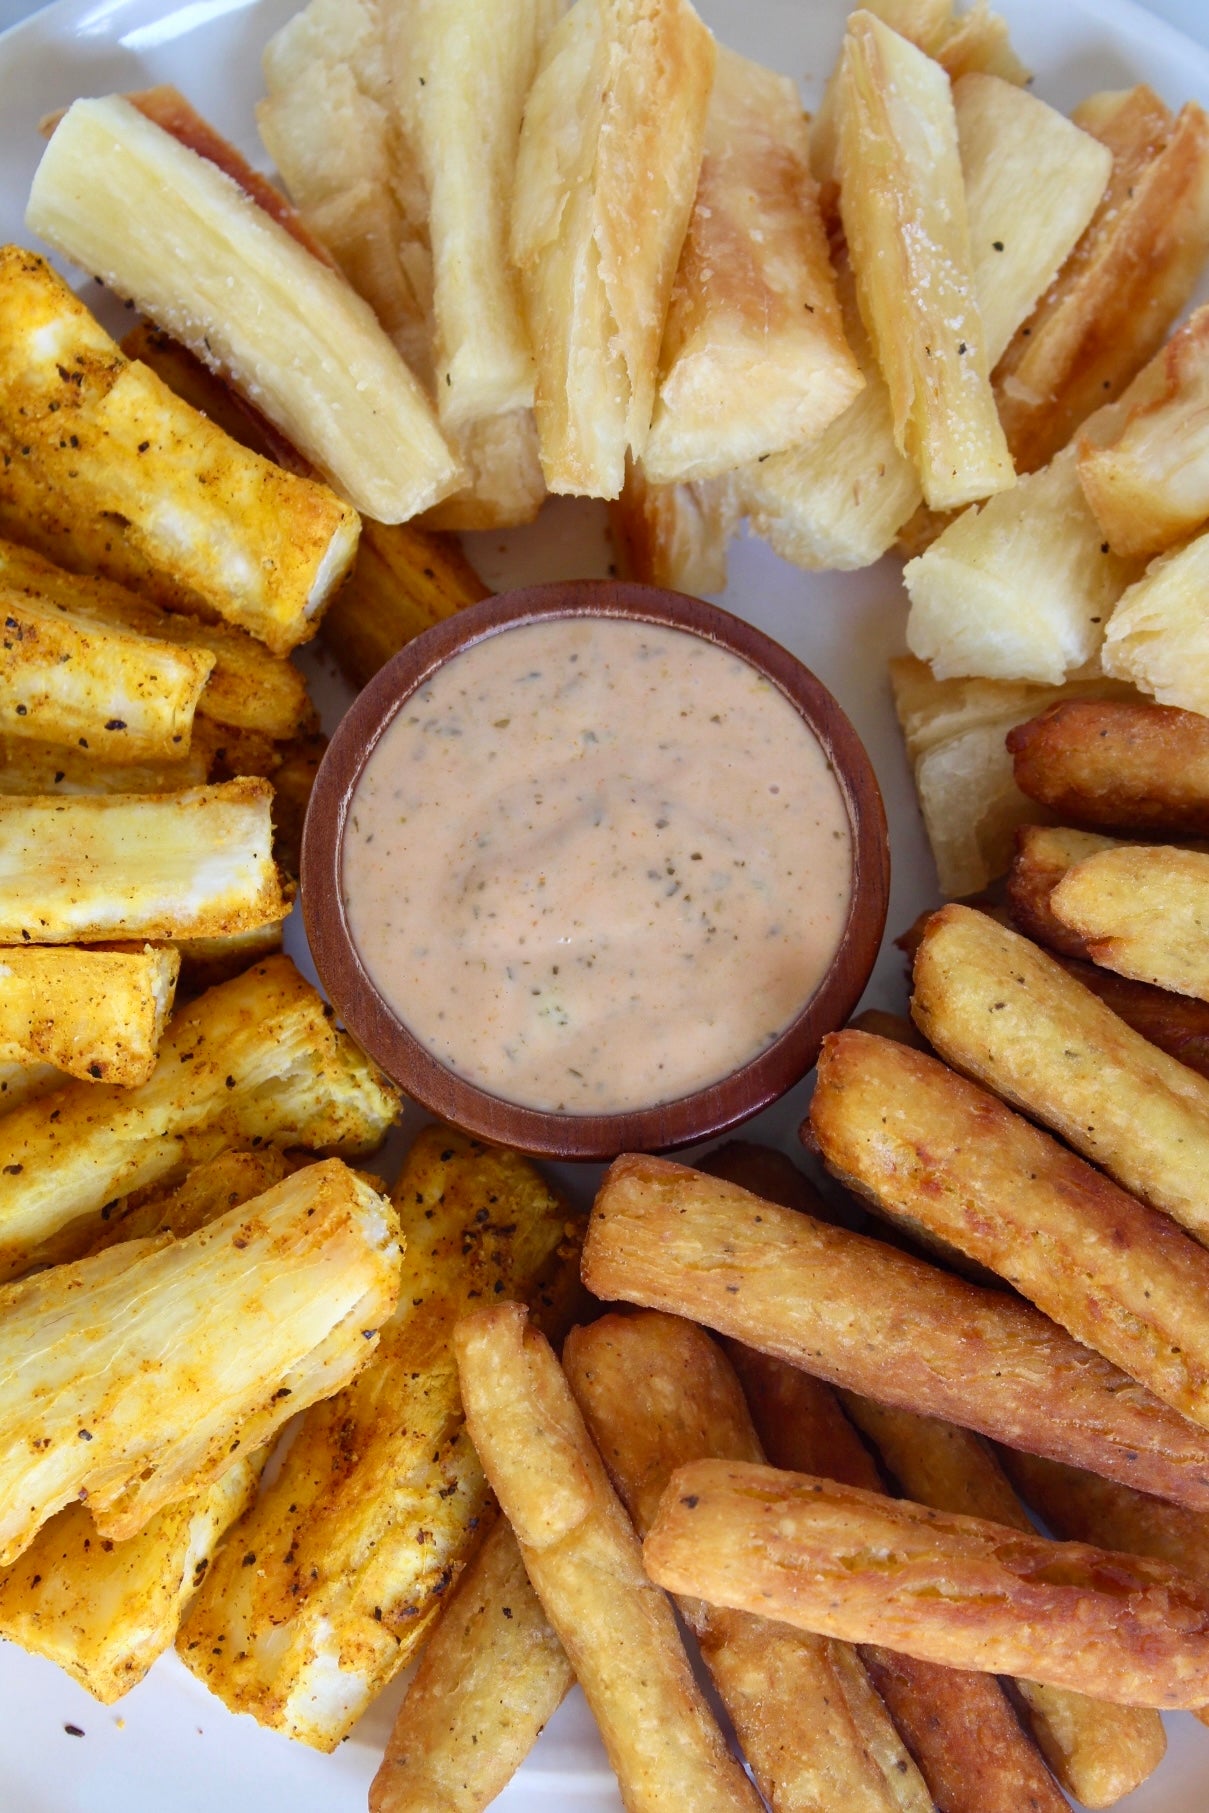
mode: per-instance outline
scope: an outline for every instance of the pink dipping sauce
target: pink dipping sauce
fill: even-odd
[[[570,617],[523,625],[486,638],[453,658],[403,704],[366,763],[350,805],[342,854],[345,909],[354,943],[381,996],[427,1050],[478,1087],[512,1102],[555,1113],[614,1113],[673,1100],[720,1080],[755,1057],[797,1017],[829,970],[850,911],[852,836],[841,791],[817,737],[777,687],[746,662],[700,636],[625,619]]]

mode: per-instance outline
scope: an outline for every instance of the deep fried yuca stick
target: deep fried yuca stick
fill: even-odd
[[[1128,846],[1099,852],[1076,864],[1052,892],[1049,906],[1058,920],[1082,938],[1092,959],[1122,974],[1204,1000],[1209,1000],[1209,952],[1203,932],[1209,902],[1209,854],[1164,846]]]
[[[592,1708],[629,1813],[654,1813],[685,1806],[706,1813],[735,1809],[756,1813],[760,1801],[727,1748],[696,1685],[667,1600],[645,1577],[639,1541],[611,1486],[553,1353],[542,1336],[527,1326],[523,1305],[508,1302],[470,1315],[457,1326],[454,1341],[470,1435],[517,1538],[529,1576]]]
[[[753,1615],[682,1598],[679,1608],[696,1637],[755,1779],[775,1813],[824,1813],[841,1805],[847,1813],[931,1808],[931,1799],[884,1712],[873,1731],[865,1730],[867,1712],[880,1710],[867,1688],[860,1694],[861,1663],[846,1647]],[[664,1488],[678,1465],[704,1457],[759,1461],[764,1458],[737,1380],[720,1350],[703,1330],[681,1319],[648,1312],[633,1316],[611,1315],[570,1333],[563,1358],[567,1377],[591,1433],[641,1537],[649,1528]],[[859,1687],[850,1705],[846,1684],[855,1677]]]
[[[1087,941],[1056,918],[1050,905],[1052,894],[1068,870],[1091,853],[1115,847],[1114,840],[1100,833],[1057,826],[1023,825],[1016,832],[1016,848],[1009,873],[1007,891],[1012,917],[1021,931],[1036,942],[1061,955],[1089,963]]]
[[[763,1613],[852,1641],[874,1640],[939,1663],[1026,1676],[1126,1704],[1193,1709],[1209,1697],[1209,1591],[1161,1562],[1026,1535],[982,1519],[949,1514],[808,1476],[745,1463],[705,1460],[679,1468],[667,1489],[643,1551],[649,1576],[672,1590]]]
[[[1145,702],[1085,699],[1061,701],[1008,733],[1007,746],[1012,755],[1016,782],[1023,792],[1053,810],[1065,823],[1138,835],[1141,831],[1178,836],[1209,837],[1209,721],[1199,713]]]
[[[849,1388],[978,1429],[1013,1444],[1084,1466],[1198,1508],[1209,1508],[1209,1436],[1026,1305],[952,1277],[886,1245],[766,1203],[737,1187],[660,1159],[625,1155],[610,1167],[594,1206],[584,1253],[583,1280],[594,1293],[689,1317]]]
[[[0,1061],[49,1062],[69,1075],[130,1086],[147,1081],[155,1067],[159,1042],[173,999],[181,959],[173,948],[147,946],[143,949],[103,950],[15,947],[0,954]]]

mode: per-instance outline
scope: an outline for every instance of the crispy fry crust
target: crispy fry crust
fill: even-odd
[[[1049,826],[1021,826],[1017,833],[1016,851],[1010,868],[1007,888],[1012,916],[1022,931],[1054,952],[1071,959],[1089,959],[1087,941],[1055,917],[1050,904],[1054,889],[1073,866],[1095,852],[1114,847],[1113,840],[1100,833]]]
[[[1007,1448],[1000,1450],[1002,1462],[1017,1490],[1040,1514],[1058,1537],[1160,1559],[1209,1587],[1209,1521],[1202,1515],[1073,1467]]]
[[[408,525],[384,526],[365,520],[354,571],[333,602],[321,626],[322,639],[348,679],[360,689],[388,660],[423,630],[490,594],[453,541]]]
[[[155,1067],[158,1046],[173,1000],[180,961],[177,951],[149,946],[142,951],[102,951],[19,947],[0,954],[0,1062],[49,1063],[69,1075],[130,1086],[147,1081]]]
[[[1209,837],[1209,722],[1200,714],[1141,702],[1074,700],[1059,703],[1007,734],[1017,785],[1029,796],[1054,811],[1064,823],[1117,832]]]
[[[1049,905],[1054,917],[1082,940],[1089,958],[1128,977],[1203,1000],[1209,1000],[1209,948],[1203,935],[1209,909],[1209,854],[1165,846],[1122,846],[1093,853],[1074,865],[1053,890]]]
[[[1209,1508],[1209,1437],[1025,1304],[960,1280],[882,1244],[777,1207],[729,1184],[659,1159],[625,1155],[611,1166],[594,1205],[582,1262],[584,1281],[595,1294],[684,1315],[842,1385],[1104,1473],[1195,1507]]]

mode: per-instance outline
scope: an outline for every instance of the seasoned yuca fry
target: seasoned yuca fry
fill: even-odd
[[[536,359],[536,408],[543,468],[550,490],[617,498],[623,486],[626,449],[641,458],[650,425],[664,322],[698,180],[715,55],[714,40],[686,0],[577,0],[547,38],[525,108],[515,179],[511,253],[519,272],[526,320]]]
[[[27,1102],[33,1101],[59,1087],[68,1080],[61,1072],[46,1064],[6,1064],[0,1064],[0,1115],[5,1115]]]
[[[272,856],[270,809],[273,789],[263,779],[249,778],[168,795],[123,795],[0,799],[0,944],[57,943],[115,938],[162,938],[226,935],[278,921],[289,909]]]
[[[1093,964],[1058,955],[1057,962],[1146,1040],[1209,1080],[1209,1004],[1116,975]]]
[[[1110,1806],[1145,1780],[1164,1757],[1166,1742],[1161,1720],[1153,1708],[1114,1706],[1083,1694],[1020,1679],[1016,1683],[1025,1705],[1028,1724],[1046,1760],[1067,1792],[1084,1805],[1095,1809]],[[874,1445],[909,1499],[945,1511],[978,1517],[1034,1534],[1034,1526],[988,1447],[968,1431],[846,1393],[843,1402],[848,1413]]]
[[[126,585],[167,607],[224,616],[283,654],[313,633],[318,616],[353,559],[359,530],[356,515],[324,485],[282,470],[241,447],[169,391],[147,368],[128,359],[44,260],[19,247],[0,247],[0,441],[9,459],[0,478],[0,532],[34,545],[41,554],[69,568],[83,568]]]
[[[150,947],[126,951],[19,947],[0,952],[0,1062],[50,1063],[68,1075],[130,1086],[146,1082],[155,1067],[159,1042],[173,1001],[181,959],[175,949]]]
[[[0,738],[0,795],[67,797],[82,794],[130,793],[141,794],[172,792],[203,786],[208,777],[210,762],[201,738],[194,737],[189,755],[179,762],[113,765],[92,760],[90,752],[18,738]]]
[[[1015,475],[991,392],[985,338],[975,292],[964,188],[950,84],[941,68],[872,15],[858,10],[849,20],[838,94],[840,205],[860,306],[890,392],[896,443],[916,464],[926,502],[935,509],[955,507],[1012,487]]]
[[[0,1566],[16,1560],[48,1517],[77,1498],[88,1505],[101,1535],[117,1540],[136,1534],[158,1510],[208,1486],[232,1465],[237,1450],[261,1446],[296,1411],[346,1384],[367,1362],[398,1295],[400,1235],[390,1204],[337,1159],[311,1166],[184,1239],[133,1241],[4,1287],[1,1343],[5,1352],[4,1461],[0,1466]]]
[[[1195,1709],[1209,1694],[1209,1591],[1162,1562],[1031,1536],[983,1519],[953,1515],[817,1478],[747,1463],[704,1460],[679,1468],[665,1492],[642,1555],[649,1576],[670,1590],[708,1597],[711,1603],[771,1613],[784,1621],[856,1642],[871,1641],[948,1666],[969,1667],[1031,1678],[1126,1705]]]
[[[361,688],[401,648],[425,629],[489,595],[489,588],[483,584],[455,543],[407,525],[386,527],[365,521],[354,571],[335,599],[321,626],[322,639],[348,679]]]
[[[596,1720],[627,1809],[648,1813],[676,1804],[713,1813],[732,1808],[754,1813],[762,1803],[729,1751],[695,1682],[669,1603],[644,1574],[641,1546],[614,1492],[553,1352],[517,1303],[503,1303],[468,1315],[457,1327],[454,1339],[469,1434],[514,1532],[531,1582],[562,1643]]]
[[[227,1151],[193,1168],[179,1185],[134,1192],[114,1206],[81,1258],[130,1239],[141,1239],[167,1232],[180,1236],[193,1233],[224,1213],[260,1195],[312,1161],[309,1153],[290,1157],[274,1146],[262,1147],[254,1151]]]
[[[827,1813],[828,1809],[932,1812],[932,1800],[882,1708],[883,1729],[873,1743],[862,1727],[871,1695],[867,1685],[854,1710],[847,1701],[846,1683],[862,1674],[858,1658],[835,1653],[842,1647],[759,1617],[682,1598],[679,1609],[695,1636],[757,1785],[775,1813]],[[691,1323],[649,1312],[635,1316],[612,1315],[570,1333],[563,1358],[567,1378],[602,1458],[641,1538],[647,1534],[668,1481],[679,1466],[701,1457],[760,1461],[764,1458],[738,1382],[716,1343]]]
[[[752,460],[810,441],[849,406],[864,382],[845,340],[827,242],[810,168],[807,126],[795,83],[720,47],[708,110],[700,178],[665,325],[653,418],[642,458],[648,480],[658,485],[716,477]]]
[[[1113,170],[1102,201],[1078,246],[995,368],[994,383],[1000,414],[1018,470],[1032,473],[1064,446],[1094,407],[1118,394],[1158,349],[1174,319],[1189,300],[1209,248],[1209,117],[1191,102],[1174,118],[1149,88],[1139,88],[1092,98],[1074,111],[1074,123],[1101,140],[1113,154]]]
[[[1209,837],[1209,722],[1198,713],[1151,704],[1084,700],[1059,703],[1014,729],[1006,737],[1018,787],[1070,824],[1109,831]]]
[[[355,1385],[308,1413],[279,1472],[211,1571],[184,1625],[178,1647],[184,1660],[227,1705],[323,1750],[333,1750],[381,1688],[413,1656],[443,1605],[443,1596],[472,1549],[488,1497],[482,1471],[466,1438],[451,1341],[454,1324],[474,1304],[501,1296],[550,1299],[554,1315],[574,1276],[575,1236],[564,1206],[526,1160],[437,1125],[419,1134],[392,1194],[408,1238],[398,1312],[382,1327],[380,1351]]]
[[[364,302],[213,163],[186,147],[119,96],[74,102],[56,129],[36,171],[26,215],[29,226],[60,251],[86,266],[241,389],[356,509],[385,522],[405,520],[455,488],[460,476],[424,393]],[[112,171],[121,168],[121,208],[115,208]]]
[[[1209,1437],[1033,1309],[1000,1291],[979,1288],[882,1243],[777,1207],[733,1185],[655,1158],[626,1155],[612,1164],[594,1204],[583,1259],[583,1279],[592,1293],[682,1315],[847,1387],[1079,1465],[1198,1508],[1209,1508]]]
[[[650,483],[641,466],[627,461],[625,486],[610,510],[610,523],[629,578],[699,596],[724,591],[727,580],[727,549],[741,512],[731,477],[664,486]]]
[[[1050,895],[1050,909],[1059,922],[1080,936],[1092,960],[1121,974],[1203,1000],[1209,1000],[1209,955],[1204,930],[1209,902],[1209,854],[1165,846],[1125,845],[1091,854],[1069,870]]]
[[[1105,672],[1130,681],[1165,705],[1209,713],[1209,683],[1205,681],[1207,643],[1202,602],[1209,575],[1209,534],[1202,534],[1178,551],[1159,557],[1120,597],[1107,623],[1102,659]]]
[[[284,920],[245,932],[232,934],[222,937],[181,939],[173,941],[182,959],[177,991],[178,1000],[190,999],[210,988],[239,976],[252,964],[282,950]]]
[[[332,1021],[331,1010],[285,957],[271,957],[176,1012],[160,1045],[160,1062],[149,1081],[135,1090],[74,1081],[4,1116],[0,1146],[0,1277],[10,1278],[36,1264],[76,1257],[86,1249],[115,1199],[145,1186],[179,1180],[192,1166],[230,1147],[260,1142],[356,1156],[376,1149],[398,1113],[398,1094]]]
[[[328,739],[320,734],[279,746],[282,759],[273,772],[274,799],[272,811],[275,859],[286,874],[296,880],[300,875],[302,838],[306,815],[315,779],[328,745]]]
[[[1012,916],[1019,928],[1031,939],[1070,959],[1089,959],[1086,941],[1054,916],[1049,903],[1055,888],[1070,869],[1093,853],[1118,847],[1114,840],[1100,833],[1049,826],[1023,826],[1018,833],[1016,853],[1009,872],[1008,893]]]

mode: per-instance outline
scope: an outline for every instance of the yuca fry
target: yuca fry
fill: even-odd
[[[436,1124],[419,1134],[392,1194],[407,1237],[399,1309],[381,1328],[379,1352],[354,1385],[307,1413],[279,1472],[211,1569],[182,1629],[178,1649],[185,1662],[228,1706],[325,1751],[334,1749],[379,1690],[417,1651],[462,1563],[472,1554],[488,1494],[478,1461],[466,1437],[451,1341],[454,1324],[474,1304],[502,1296],[533,1298],[541,1316],[561,1322],[575,1277],[576,1230],[560,1200],[525,1159]]]
[[[1102,833],[1047,826],[1021,826],[1017,834],[1017,847],[1008,876],[1008,897],[1013,918],[1024,934],[1058,954],[1077,960],[1088,960],[1088,948],[1085,940],[1055,917],[1050,904],[1052,893],[1070,869],[1090,855],[1116,846],[1115,841]]]
[[[845,1193],[836,1193],[835,1198],[824,1198],[812,1182],[786,1154],[774,1148],[740,1138],[728,1140],[697,1160],[696,1168],[709,1175],[729,1181],[749,1192],[788,1209],[800,1211],[833,1225],[859,1230],[867,1227],[868,1217],[863,1206]]]
[[[0,1064],[0,1115],[7,1114],[26,1102],[33,1101],[57,1088],[68,1080],[61,1072],[47,1064]]]
[[[0,944],[43,943],[227,935],[278,921],[289,909],[271,853],[270,786],[264,780],[249,778],[168,795],[124,795],[0,799]]]
[[[256,962],[282,950],[284,921],[278,921],[247,932],[211,938],[182,939],[174,941],[181,958],[181,969],[177,992],[178,1001],[188,1000],[221,983],[234,979]]]
[[[774,1615],[799,1627],[857,1642],[871,1641],[939,1663],[1027,1677],[1122,1704],[1193,1709],[1209,1697],[1209,1591],[1163,1563],[1075,1544],[1060,1545],[982,1519],[953,1515],[828,1481],[746,1463],[704,1460],[679,1468],[666,1490],[642,1552],[647,1573],[670,1590],[706,1596],[710,1602]]]
[[[639,1541],[612,1488],[558,1363],[544,1338],[528,1325],[523,1305],[506,1303],[474,1312],[457,1325],[454,1342],[469,1433],[518,1542],[527,1573],[584,1691],[630,1813],[656,1813],[674,1804],[712,1813],[733,1809],[756,1813],[761,1803],[721,1737],[692,1674],[668,1601],[645,1575]]]
[[[1091,854],[1068,871],[1050,895],[1050,910],[1058,921],[1080,937],[1091,960],[1126,976],[1205,1001],[1209,999],[1209,953],[1204,932],[1209,901],[1209,854],[1164,846],[1128,845]]]
[[[1024,1303],[963,1281],[881,1243],[765,1202],[738,1187],[663,1160],[626,1154],[610,1167],[594,1204],[583,1257],[583,1280],[595,1295],[677,1313],[855,1390],[1105,1474],[1196,1508],[1209,1508],[1209,1436]]]
[[[312,1161],[310,1153],[289,1157],[276,1147],[262,1146],[254,1151],[227,1151],[194,1167],[178,1185],[135,1192],[122,1199],[105,1219],[81,1257],[88,1256],[126,1240],[147,1238],[167,1231],[179,1237],[195,1232],[225,1212],[265,1192]]]
[[[17,947],[0,952],[0,1062],[50,1063],[68,1075],[130,1086],[145,1082],[155,1068],[158,1046],[173,1002],[180,961],[177,951],[148,945],[141,952]]]
[[[1166,1742],[1161,1719],[1153,1709],[1110,1704],[1085,1694],[1020,1679],[1015,1683],[1025,1707],[1028,1727],[1063,1788],[1076,1800],[1090,1808],[1109,1807],[1144,1781],[1164,1757]],[[909,1499],[940,1510],[974,1516],[1034,1534],[1032,1523],[990,1450],[971,1432],[846,1393],[843,1402],[849,1415],[872,1442]]]
[[[1202,1515],[1075,1468],[1006,1448],[999,1450],[1003,1466],[1022,1497],[1033,1506],[1058,1537],[1163,1560],[1203,1585],[1209,1586],[1209,1523]]]
[[[845,1685],[862,1674],[856,1655],[838,1655],[841,1646],[757,1616],[713,1607],[699,1600],[680,1599],[680,1611],[696,1638],[756,1783],[775,1813],[824,1813],[841,1805],[847,1813],[933,1810],[924,1782],[903,1751],[883,1709],[881,1731],[865,1731],[872,1696],[866,1684],[850,1705]],[[706,1457],[758,1461],[764,1459],[737,1380],[717,1345],[696,1325],[647,1311],[634,1316],[611,1315],[571,1332],[563,1358],[567,1378],[587,1425],[640,1537],[647,1533],[667,1482],[680,1464]]]
[[[294,1412],[340,1388],[367,1363],[399,1290],[399,1223],[389,1204],[337,1159],[310,1166],[186,1238],[133,1241],[4,1287],[2,1321],[6,1390],[0,1487],[0,1566],[16,1560],[48,1517],[77,1498],[88,1505],[102,1537],[132,1537],[162,1508],[205,1488],[233,1464],[237,1450],[250,1451],[274,1435]]]
[[[1209,689],[1205,682],[1206,641],[1202,603],[1209,572],[1209,533],[1202,533],[1187,544],[1156,559],[1117,600],[1107,624],[1101,657],[1104,671],[1135,684],[1161,704],[1209,713]]]
[[[622,493],[610,508],[610,523],[626,577],[699,596],[724,591],[727,581],[727,552],[741,509],[731,476],[685,484],[657,485],[648,481],[641,467],[629,461]]]
[[[203,739],[195,735],[189,755],[180,762],[115,765],[94,761],[87,751],[16,738],[0,738],[0,794],[22,796],[50,796],[65,797],[82,794],[146,794],[181,791],[205,785],[210,766]]]
[[[348,679],[360,689],[396,653],[423,630],[490,594],[454,541],[406,524],[388,527],[363,520],[362,536],[352,574],[335,598],[321,625],[320,636]]]
[[[1209,722],[1198,713],[1142,702],[1076,700],[1061,702],[1009,732],[1007,742],[1019,788],[1057,814],[1062,823],[1132,835],[1209,836]]]

